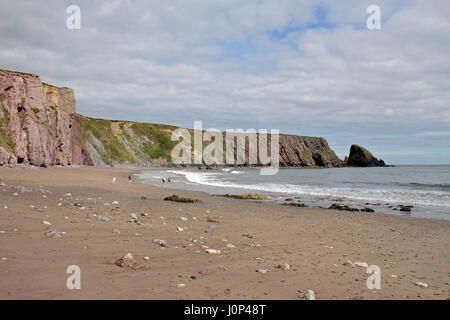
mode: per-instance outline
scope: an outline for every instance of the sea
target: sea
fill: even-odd
[[[336,168],[280,168],[276,175],[260,175],[260,169],[250,168],[241,169],[231,168],[226,168],[215,170],[155,170],[141,171],[136,177],[143,183],[160,186],[170,189],[182,189],[206,192],[213,195],[234,194],[241,194],[253,192],[267,195],[269,201],[274,201],[282,203],[300,203],[313,207],[322,207],[327,208],[334,203],[360,209],[370,208],[379,213],[425,218],[450,220],[450,165],[399,165],[394,167],[378,167],[358,168],[354,167]],[[401,206],[412,206],[411,213],[400,211]],[[162,184],[162,178],[170,178],[171,182]]]

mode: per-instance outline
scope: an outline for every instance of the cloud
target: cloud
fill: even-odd
[[[351,143],[359,143],[382,154],[386,152],[385,161],[406,161],[411,148],[419,148],[418,161],[450,162],[450,150],[429,150],[431,157],[422,155],[433,142],[446,143],[449,137],[438,132],[447,132],[450,125],[450,38],[450,4],[445,1],[378,1],[382,18],[382,30],[370,31],[365,28],[369,1],[269,1],[206,0],[184,1],[78,1],[82,14],[82,30],[70,31],[65,26],[67,0],[48,7],[37,3],[5,0],[0,13],[0,63],[2,67],[40,74],[44,81],[75,88],[79,113],[96,117],[166,123],[192,127],[194,120],[203,120],[205,127],[230,128],[279,128],[281,132],[323,136],[335,142],[334,149],[347,151]],[[419,146],[411,136],[436,131],[434,136],[423,134]],[[397,148],[399,153],[392,157],[389,148]]]

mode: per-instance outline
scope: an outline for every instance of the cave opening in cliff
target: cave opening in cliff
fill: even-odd
[[[19,111],[17,112],[21,112],[25,109],[24,108],[23,106],[18,106],[17,110]]]
[[[17,159],[17,163],[20,164],[22,164],[24,162],[24,158],[22,157],[18,157]]]
[[[321,155],[317,153],[313,153],[312,156],[312,158],[316,166],[320,166],[318,167],[324,166],[324,162]]]

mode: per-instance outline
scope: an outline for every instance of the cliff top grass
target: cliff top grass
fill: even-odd
[[[27,73],[18,71],[3,69],[4,68],[0,68],[0,71],[7,73],[12,73],[21,75],[25,75],[30,76],[39,77],[39,76],[35,74]]]

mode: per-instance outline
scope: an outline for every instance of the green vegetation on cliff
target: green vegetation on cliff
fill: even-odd
[[[173,148],[178,142],[174,141],[171,141],[171,135],[172,131],[176,129],[176,127],[165,125],[158,124],[140,123],[133,123],[131,127],[134,133],[138,135],[147,137],[150,141],[143,143],[143,150],[149,157],[153,159],[162,158],[170,158],[171,152]]]
[[[89,139],[89,133],[93,135],[97,140],[101,142],[102,146],[93,143],[94,147],[101,156],[103,161],[108,164],[113,164],[115,161],[120,163],[125,162],[135,163],[134,159],[112,130],[111,121],[100,119],[95,119],[84,117],[77,117],[76,120],[79,126],[87,138]]]
[[[14,144],[9,134],[8,133],[9,117],[10,117],[8,110],[3,106],[3,96],[4,95],[0,94],[0,112],[3,116],[4,117],[0,117],[0,146],[4,147],[8,152],[14,153]]]

